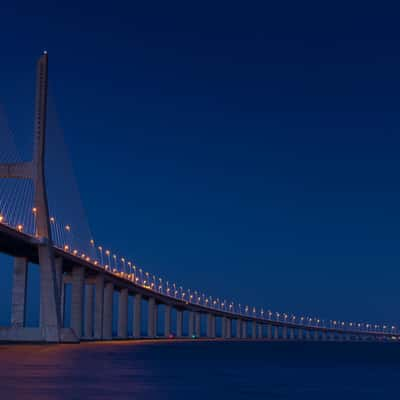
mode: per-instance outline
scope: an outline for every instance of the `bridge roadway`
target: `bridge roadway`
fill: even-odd
[[[64,289],[66,284],[71,284],[71,327],[74,333],[74,340],[108,340],[113,338],[112,330],[113,312],[113,291],[119,292],[118,313],[118,339],[128,339],[128,295],[134,295],[135,299],[133,323],[133,338],[142,338],[141,303],[144,300],[148,302],[147,337],[152,338],[157,337],[158,305],[165,305],[163,337],[169,338],[172,332],[171,319],[171,310],[176,309],[176,337],[183,337],[183,311],[189,312],[187,336],[201,338],[201,315],[207,315],[207,332],[203,337],[216,338],[216,317],[221,319],[221,339],[232,339],[232,321],[236,320],[236,332],[235,339],[260,339],[265,338],[273,340],[318,340],[322,341],[337,340],[400,340],[400,335],[396,333],[335,327],[309,325],[287,321],[279,321],[255,315],[242,314],[191,302],[154,290],[140,283],[134,283],[132,275],[122,272],[112,272],[99,265],[56,247],[54,247],[56,262],[56,274],[61,294],[61,310],[65,309]],[[25,327],[26,292],[28,263],[38,263],[38,239],[0,223],[0,252],[15,257],[12,311],[12,326]],[[24,279],[19,279],[15,272],[22,269]],[[251,327],[249,336],[248,323]]]

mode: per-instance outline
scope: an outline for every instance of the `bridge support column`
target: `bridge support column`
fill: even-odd
[[[263,326],[262,324],[258,324],[257,327],[257,337],[260,339],[264,338],[263,337]]]
[[[325,331],[322,331],[321,333],[320,340],[322,341],[326,341],[327,339],[327,335]]]
[[[141,337],[141,307],[142,297],[139,293],[135,295],[134,306],[133,328],[133,335],[136,339]]]
[[[267,338],[268,340],[272,340],[272,327],[271,325],[267,325]]]
[[[94,334],[95,338],[99,340],[103,338],[103,318],[104,296],[104,275],[100,274],[96,276],[95,291],[95,311],[94,330]]]
[[[226,317],[221,317],[221,338],[224,339],[226,338],[227,319]]]
[[[242,324],[242,330],[241,337],[244,339],[248,338],[247,337],[247,321],[245,320],[243,320],[241,326]]]
[[[237,319],[236,322],[236,338],[239,339],[241,338],[242,332],[242,326],[241,326],[242,324],[240,319]]]
[[[283,340],[287,340],[288,338],[288,330],[287,326],[283,326],[282,329],[282,338]]]
[[[183,317],[183,314],[181,310],[176,310],[176,334],[178,338],[181,338],[182,336]]]
[[[13,281],[12,294],[12,301],[11,324],[14,327],[25,327],[26,305],[27,284],[28,268],[28,262],[26,258],[16,257],[14,259]]]
[[[229,339],[232,337],[232,320],[230,318],[226,318],[226,338]]]
[[[87,284],[85,287],[85,313],[84,336],[88,338],[92,337],[93,335],[93,302],[94,288],[92,284]]]
[[[257,337],[257,325],[256,321],[253,321],[252,324],[252,339],[256,339]]]
[[[83,305],[84,283],[84,268],[80,266],[74,266],[72,270],[72,277],[71,300],[71,327],[74,331],[79,340],[82,336]]]
[[[148,329],[147,334],[149,338],[154,338],[155,336],[155,306],[156,308],[155,300],[152,296],[148,301]]]
[[[194,315],[193,311],[189,311],[188,328],[188,334],[189,338],[192,338],[194,333]]]
[[[294,328],[290,328],[289,330],[289,334],[290,340],[293,340],[291,341],[295,340],[295,335]]]
[[[127,327],[128,321],[128,289],[124,288],[122,289],[121,289],[119,293],[118,312],[118,337],[121,338],[127,338],[128,334],[128,325]]]
[[[311,339],[310,329],[309,331],[308,328],[305,332],[305,337],[307,341],[310,341]]]
[[[210,338],[212,337],[212,314],[207,314],[207,337]]]
[[[58,302],[57,306],[59,310],[61,327],[63,327],[65,302],[64,297],[64,292],[63,271],[63,260],[60,256],[55,259],[55,270],[56,282],[58,293]]]
[[[197,338],[200,338],[201,334],[201,314],[197,312],[195,314],[195,334]]]
[[[279,340],[279,326],[274,326],[274,340]]]
[[[103,321],[103,339],[108,340],[112,340],[112,332],[113,310],[113,300],[114,286],[110,281],[105,284],[104,292]]]
[[[212,317],[212,337],[215,338],[216,338],[216,317],[214,314]]]
[[[171,332],[171,306],[169,305],[165,305],[165,311],[164,309],[165,314],[164,319],[164,337],[168,338],[170,336]]]

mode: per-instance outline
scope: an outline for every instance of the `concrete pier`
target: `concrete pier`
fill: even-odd
[[[12,294],[12,300],[11,323],[12,327],[25,327],[26,309],[27,281],[28,271],[28,262],[26,258],[16,257],[14,259],[13,281]]]
[[[267,339],[271,340],[272,338],[272,327],[271,325],[267,325]]]
[[[259,339],[263,338],[263,326],[262,324],[258,324],[257,327],[257,336]]]
[[[182,310],[176,310],[176,335],[179,339],[180,338],[182,337],[183,323],[183,315]]]
[[[192,338],[194,334],[194,313],[191,311],[189,311],[188,328],[188,334],[189,338]]]
[[[201,314],[197,312],[195,314],[195,334],[197,338],[200,338],[201,334]]]
[[[253,321],[252,324],[252,339],[256,339],[257,337],[257,325],[256,321]]]
[[[72,277],[71,300],[71,327],[74,331],[77,337],[81,339],[83,332],[82,333],[83,310],[84,281],[84,268],[78,266],[74,266],[72,270]]]
[[[237,319],[236,322],[236,338],[240,339],[242,336],[242,324],[240,319]]]
[[[58,302],[57,306],[59,310],[57,311],[60,313],[61,323],[61,327],[63,326],[64,306],[64,295],[63,274],[63,260],[60,256],[55,259],[55,268],[56,282],[58,293]]]
[[[222,317],[221,320],[221,336],[222,338],[226,338],[227,334],[226,332],[227,328],[227,319],[226,317]]]
[[[94,337],[99,340],[103,338],[103,319],[104,297],[104,278],[103,274],[96,275],[95,286],[95,308],[94,331]]]
[[[167,339],[171,333],[171,306],[169,305],[165,305],[164,327],[164,335]]]
[[[242,325],[242,330],[241,337],[244,339],[248,338],[247,337],[247,321],[242,321],[241,327]]]
[[[295,340],[295,333],[294,328],[289,328],[289,336],[290,340]]]
[[[287,326],[283,326],[282,329],[282,339],[287,340],[288,338],[288,330]]]
[[[127,338],[128,334],[128,289],[124,288],[122,289],[121,289],[119,293],[118,312],[118,333],[117,333],[119,338]]]
[[[156,304],[155,306],[155,301],[154,297],[150,297],[148,301],[148,327],[147,334],[149,338],[154,338],[155,336],[155,320],[154,316],[155,310]]]
[[[278,326],[274,326],[274,340],[279,340],[279,328]]]
[[[104,295],[103,318],[103,339],[108,340],[112,339],[112,331],[113,309],[113,301],[114,285],[110,282],[106,282],[104,289]]]
[[[136,339],[141,337],[141,306],[142,298],[141,294],[137,294],[135,296],[134,303],[134,307],[133,328],[133,335]]]
[[[85,320],[84,327],[84,336],[88,338],[93,337],[93,308],[94,292],[94,288],[92,284],[87,284],[85,287],[85,303],[84,322]]]
[[[229,318],[227,318],[226,321],[226,338],[229,339],[232,337],[232,320]]]
[[[210,338],[212,337],[212,314],[207,314],[207,337]]]

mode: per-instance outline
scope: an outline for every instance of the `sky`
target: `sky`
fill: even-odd
[[[151,271],[188,287],[249,305],[334,319],[398,322],[400,259],[399,113],[400,71],[398,12],[381,3],[378,10],[368,3],[282,2],[118,2],[13,2],[0,7],[0,101],[23,152],[31,145],[36,60],[44,49],[49,53],[50,90],[65,137],[81,198],[95,240]],[[0,321],[7,315],[11,280],[10,260],[4,260],[4,274],[1,283]]]

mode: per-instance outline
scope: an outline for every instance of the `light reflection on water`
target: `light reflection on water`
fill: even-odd
[[[363,343],[312,343],[224,342],[153,342],[146,343],[130,342],[86,343],[78,345],[38,345],[0,346],[0,398],[5,400],[12,399],[22,400],[27,399],[132,399],[136,400],[193,399],[337,399],[376,399],[392,395],[397,398],[400,385],[400,346],[395,344]]]

